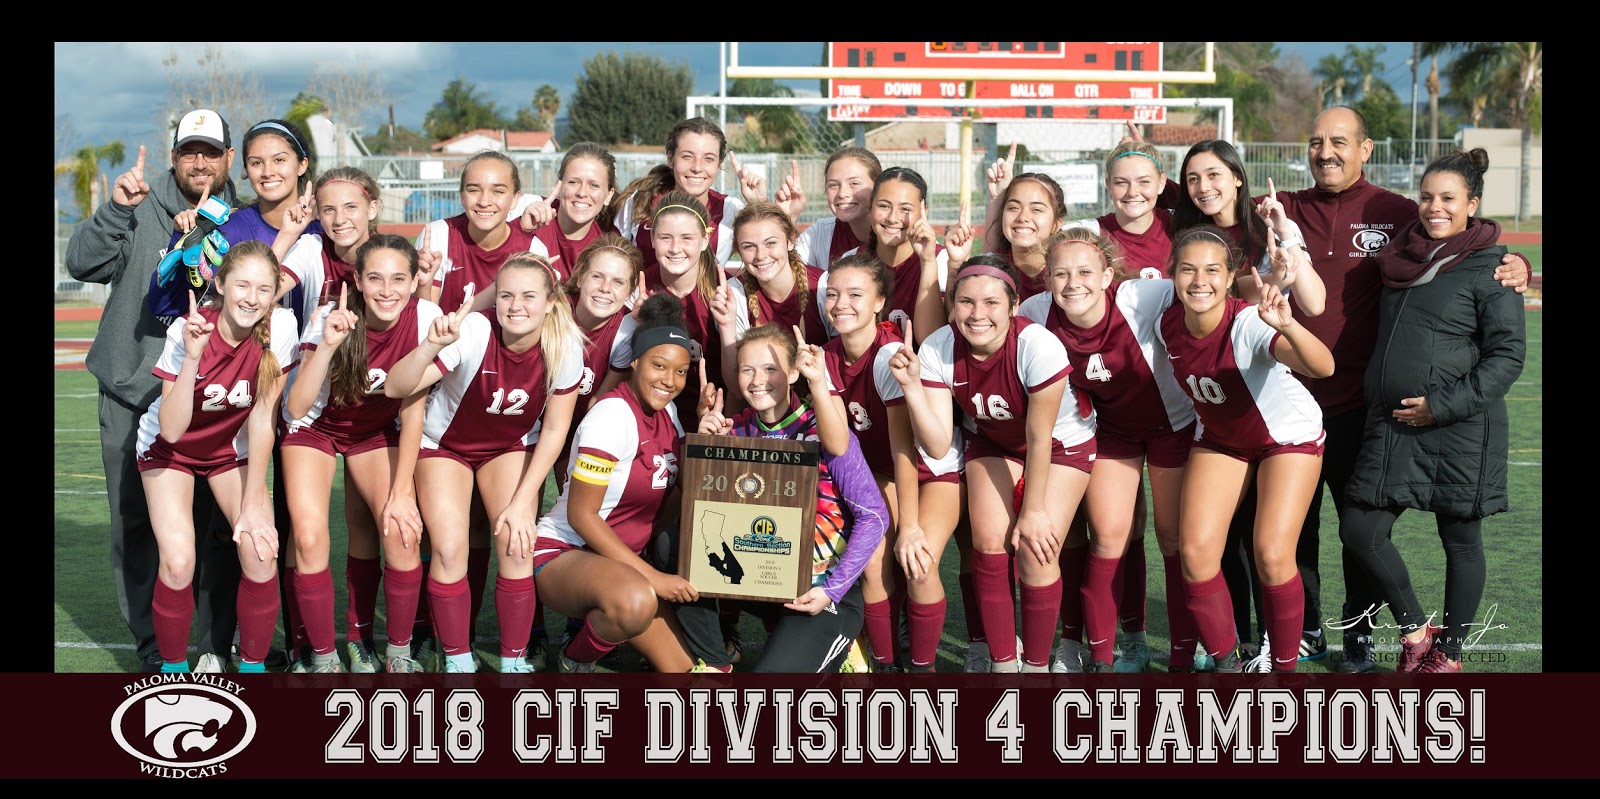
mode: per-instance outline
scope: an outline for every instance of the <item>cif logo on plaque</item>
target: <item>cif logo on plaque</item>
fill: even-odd
[[[688,534],[679,548],[679,573],[704,596],[788,602],[809,590],[819,448],[817,443],[747,437],[692,434],[685,441],[683,520]]]

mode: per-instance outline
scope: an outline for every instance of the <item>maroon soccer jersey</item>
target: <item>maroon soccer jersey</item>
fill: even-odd
[[[1126,438],[1140,438],[1152,431],[1182,429],[1195,419],[1193,404],[1177,382],[1156,331],[1164,310],[1174,302],[1172,283],[1167,280],[1114,282],[1106,291],[1106,311],[1099,324],[1084,329],[1073,324],[1049,294],[1035,296],[1022,304],[1019,313],[1055,333],[1067,350],[1074,368],[1069,378],[1081,402],[1092,400],[1099,430]]]
[[[922,262],[919,254],[914,250],[903,262],[891,266],[892,280],[892,295],[884,310],[886,320],[896,322],[914,317],[918,287],[921,280]],[[938,290],[942,299],[947,283],[948,256],[943,245],[937,245]]]
[[[1139,277],[1143,269],[1152,268],[1164,276],[1167,272],[1171,255],[1172,242],[1171,231],[1173,216],[1172,211],[1162,208],[1152,210],[1155,219],[1144,233],[1132,233],[1120,228],[1115,213],[1109,213],[1097,219],[1102,231],[1118,242],[1123,252],[1123,273],[1129,277]]]
[[[289,418],[286,403],[283,414],[291,432],[308,425],[351,439],[366,438],[388,427],[397,427],[402,400],[385,397],[384,387],[389,369],[426,339],[429,328],[441,312],[436,304],[413,296],[389,330],[377,331],[365,326],[366,336],[368,389],[362,400],[354,405],[336,406],[330,404],[331,373],[326,377],[315,401],[306,415],[298,420]],[[323,341],[326,315],[318,313],[314,318],[301,345],[302,352],[315,350]],[[298,369],[291,377],[291,384],[299,375]]]
[[[509,236],[501,245],[492,250],[484,250],[470,240],[468,231],[469,227],[466,213],[443,220],[448,234],[446,260],[435,277],[435,284],[440,287],[438,304],[444,313],[451,313],[460,307],[465,298],[465,288],[469,283],[474,285],[474,292],[489,291],[505,261],[518,252],[529,251],[533,239],[532,234],[524,232],[519,224],[508,223]]]
[[[1322,413],[1308,391],[1271,352],[1280,334],[1260,319],[1255,305],[1239,298],[1227,299],[1223,321],[1203,339],[1192,336],[1185,325],[1183,304],[1175,303],[1164,311],[1159,329],[1175,374],[1194,404],[1199,420],[1196,433],[1233,449],[1250,450],[1316,441],[1322,434]]]
[[[796,286],[783,302],[776,302],[760,291],[756,291],[758,316],[748,320],[751,327],[767,324],[776,324],[789,331],[804,318],[804,328],[806,343],[822,346],[829,341],[831,326],[824,324],[819,299],[826,284],[826,272],[808,265],[806,269],[806,282],[804,286]],[[735,301],[747,314],[749,309],[744,281],[739,279],[735,294]],[[806,304],[803,314],[799,306],[803,296]],[[736,281],[730,280],[730,287]]]
[[[1042,293],[1049,293],[1049,270],[1047,265],[1036,275],[1028,275],[1021,268],[1017,267],[1009,247],[1005,252],[993,251],[988,254],[1003,257],[1016,275],[1016,288],[1019,300],[1024,300]]]
[[[338,258],[335,252],[335,242],[325,234],[309,235],[299,238],[282,261],[283,268],[297,284],[306,288],[308,297],[315,295],[314,306],[320,306],[338,300],[341,284],[349,285],[353,290],[355,269],[352,265]]]
[[[558,220],[553,220],[532,233],[533,242],[529,246],[530,251],[552,258],[551,265],[556,272],[560,281],[564,282],[570,277],[577,264],[579,254],[590,244],[599,239],[603,231],[597,220],[591,223],[588,232],[577,239],[569,239],[563,234]],[[553,200],[552,208],[559,209],[561,200]]]
[[[605,378],[617,344],[618,333],[624,319],[628,318],[628,313],[625,309],[608,318],[598,329],[584,331],[587,341],[584,347],[583,369],[577,390],[579,397],[570,429],[574,434],[586,411],[589,399]]]
[[[1027,448],[1026,423],[1030,394],[1067,377],[1071,369],[1065,348],[1054,334],[1024,317],[1013,317],[1001,346],[985,360],[975,360],[965,339],[948,323],[930,336],[919,351],[923,385],[948,389],[978,434],[1005,451],[1020,454]],[[1094,437],[1094,416],[1082,417],[1070,384],[1065,389],[1052,434],[1066,448]]]
[[[673,405],[648,413],[630,387],[623,383],[599,399],[577,432],[568,464],[568,482],[550,513],[539,519],[537,550],[549,550],[556,541],[571,547],[585,547],[588,543],[573,528],[567,515],[571,481],[581,481],[606,487],[598,514],[631,551],[641,553],[654,531],[653,520],[678,476],[678,453],[684,434]]]
[[[434,362],[444,374],[427,398],[422,446],[428,449],[443,449],[471,460],[490,457],[519,446],[537,443],[543,411],[550,393],[561,394],[576,390],[582,373],[582,349],[575,338],[548,393],[546,389],[546,365],[541,344],[517,354],[502,344],[500,326],[492,308],[470,314],[462,323],[459,339],[439,352]]]
[[[855,235],[850,225],[840,221],[835,217],[825,217],[816,221],[800,234],[796,244],[796,251],[807,264],[825,271],[834,261],[864,244]]]
[[[148,454],[177,459],[192,464],[213,464],[245,459],[249,456],[247,420],[262,387],[257,385],[258,369],[264,353],[262,344],[251,335],[235,346],[229,345],[219,331],[213,331],[202,354],[195,377],[191,421],[177,442],[170,443],[160,437],[159,413],[164,399],[158,395],[141,419],[136,447],[141,461]],[[283,373],[298,363],[298,324],[291,310],[271,305],[271,350]],[[175,380],[185,359],[184,322],[181,318],[168,327],[165,347],[152,372],[162,380]],[[220,311],[214,304],[200,307],[197,312],[207,321],[217,325]]]
[[[880,322],[876,328],[876,337],[859,359],[851,364],[846,364],[843,338],[835,338],[823,345],[824,359],[831,394],[840,397],[844,403],[848,421],[860,442],[862,452],[870,469],[876,474],[893,475],[893,463],[889,437],[889,422],[885,399],[903,399],[898,383],[889,372],[886,361],[904,344],[898,327],[894,322]],[[893,391],[885,391],[884,378],[894,384]]]

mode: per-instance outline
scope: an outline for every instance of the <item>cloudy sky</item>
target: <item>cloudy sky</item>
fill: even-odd
[[[686,62],[696,75],[696,92],[716,95],[719,82],[719,45],[715,42],[454,43],[225,43],[215,44],[235,69],[259,78],[277,114],[282,112],[318,66],[376,73],[393,100],[397,123],[415,129],[450,81],[462,76],[509,114],[529,102],[536,87],[548,83],[567,99],[586,58],[605,50],[646,52],[673,62]],[[60,43],[55,44],[55,113],[58,129],[64,120],[71,126],[68,140],[57,143],[57,157],[84,145],[99,145],[120,139],[133,154],[140,143],[159,149],[168,146],[159,116],[167,100],[169,80],[163,61],[175,52],[190,70],[206,43]],[[820,64],[823,42],[745,42],[740,45],[740,63],[753,66]],[[1409,96],[1410,43],[1392,42],[1380,57],[1386,68],[1384,76],[1405,99]],[[1342,52],[1346,43],[1285,43],[1278,43],[1283,53],[1299,52],[1310,66],[1327,53]],[[795,83],[799,89],[815,89],[815,80]],[[383,119],[362,120],[369,132]]]

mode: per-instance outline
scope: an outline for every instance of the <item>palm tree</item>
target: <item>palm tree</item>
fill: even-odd
[[[99,147],[87,146],[80,148],[69,158],[64,159],[55,164],[54,173],[57,178],[66,175],[72,175],[72,187],[74,199],[80,210],[80,219],[87,219],[100,204],[102,196],[109,196],[109,181],[99,168],[100,160],[115,168],[125,161],[125,147],[119,139]]]
[[[1361,97],[1366,97],[1371,91],[1372,82],[1375,76],[1384,71],[1385,65],[1377,58],[1386,50],[1386,45],[1380,44],[1367,48],[1361,48],[1354,44],[1348,44],[1346,50],[1345,60],[1351,71],[1360,76],[1361,88]]]
[[[1333,101],[1331,105],[1344,105],[1343,94],[1344,88],[1351,74],[1351,70],[1347,62],[1347,57],[1336,54],[1329,54],[1320,59],[1312,73],[1319,77],[1324,85],[1331,86],[1333,93]],[[1325,103],[1325,107],[1331,104]]]
[[[1510,126],[1521,129],[1520,180],[1518,215],[1522,219],[1530,216],[1531,161],[1532,139],[1534,133],[1542,131],[1542,42],[1453,42],[1444,44],[1447,51],[1461,51],[1451,68],[1452,84],[1458,71],[1464,77],[1487,77],[1482,84],[1486,89],[1484,96],[1490,100],[1499,98],[1504,100],[1506,117]]]
[[[793,106],[730,106],[729,114],[741,116],[745,131],[745,141],[741,143],[742,149],[793,153],[815,151],[816,147],[810,140],[810,128]],[[793,97],[794,93],[792,89],[771,79],[753,79],[739,78],[730,82],[727,94],[731,97]]]
[[[544,122],[547,130],[554,131],[554,120],[561,106],[561,98],[556,88],[549,84],[543,84],[534,91],[532,103]]]

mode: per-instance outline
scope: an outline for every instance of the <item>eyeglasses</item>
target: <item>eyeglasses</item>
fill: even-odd
[[[221,151],[210,152],[194,150],[188,151],[181,151],[177,153],[176,160],[182,163],[191,164],[195,162],[199,159],[203,159],[208,163],[219,163],[225,154]]]

